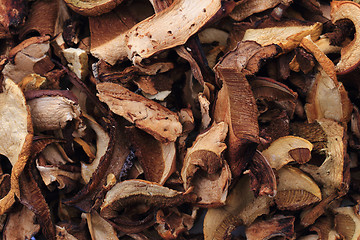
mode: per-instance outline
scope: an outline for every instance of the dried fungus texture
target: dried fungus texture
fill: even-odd
[[[117,84],[109,83],[99,83],[97,87],[99,99],[107,104],[113,112],[123,117],[129,121],[135,124],[135,126],[147,132],[152,135],[158,140],[162,142],[174,142],[178,136],[182,133],[182,126],[178,119],[178,115],[157,103],[132,92],[125,88]]]

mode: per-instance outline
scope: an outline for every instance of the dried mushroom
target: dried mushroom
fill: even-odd
[[[135,126],[147,132],[152,135],[158,140],[162,142],[173,142],[182,132],[182,126],[178,119],[177,114],[169,110],[156,102],[149,100],[137,94],[133,93],[127,89],[117,84],[109,83],[98,83],[97,87],[99,99],[107,104],[113,112],[123,117],[129,121],[135,124]]]
[[[278,170],[290,162],[297,161],[295,162],[304,163],[310,160],[311,156],[311,153],[313,146],[309,141],[303,138],[298,137],[294,136],[286,136],[276,140],[266,149],[261,153],[267,160],[272,168]]]
[[[100,214],[95,211],[91,211],[93,212],[87,213],[85,214],[90,233],[93,240],[99,240],[103,239],[114,240],[118,240],[117,234],[115,230],[110,223],[109,223],[99,215]]]
[[[354,38],[351,42],[342,47],[341,52],[341,57],[340,61],[336,64],[336,70],[338,74],[343,74],[349,72],[353,70],[358,66],[360,62],[357,56],[356,52],[358,51],[360,42],[359,41],[358,34],[360,30],[359,21],[358,17],[357,17],[360,10],[360,6],[358,3],[351,1],[335,1],[331,3],[331,19],[333,24],[342,19],[348,19],[353,22],[355,27],[356,31]]]
[[[228,165],[223,159],[222,154],[226,147],[224,141],[227,135],[228,127],[226,123],[221,122],[212,126],[211,126],[209,130],[197,136],[196,140],[194,142],[192,147],[188,149],[186,154],[181,172],[181,176],[184,183],[184,189],[189,191],[190,187],[194,187],[194,191],[201,199],[198,203],[199,205],[208,206],[217,206],[221,205],[225,202],[231,178],[231,173]]]
[[[294,167],[284,166],[277,172],[278,178],[278,191],[275,197],[275,201],[279,209],[286,210],[296,210],[320,201],[322,200],[322,197],[320,189],[316,183],[308,176],[300,170]]]
[[[66,4],[74,11],[82,15],[87,16],[95,16],[103,14],[109,12],[122,2],[124,0],[104,0],[93,2],[86,1],[82,0],[78,1],[79,0],[65,0]]]
[[[0,201],[0,213],[2,214],[10,208],[15,201],[15,195],[19,196],[19,184],[18,179],[26,164],[30,153],[31,145],[33,134],[30,112],[25,100],[25,98],[20,88],[10,79],[6,78],[1,85],[2,91],[0,94],[0,109],[1,113],[0,122],[0,136],[1,142],[0,149],[0,153],[8,158],[12,166],[11,175],[11,186],[10,190]]]
[[[338,233],[346,239],[359,239],[360,235],[360,225],[359,206],[357,205],[353,207],[342,207],[336,208],[334,209],[335,217],[335,228]]]

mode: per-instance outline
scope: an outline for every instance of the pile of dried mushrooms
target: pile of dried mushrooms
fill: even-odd
[[[356,1],[292,0],[108,0],[0,0],[0,239],[101,240],[133,239],[137,240],[168,239],[246,239],[255,240],[276,239],[329,240],[340,239],[351,240],[360,239],[360,6]]]

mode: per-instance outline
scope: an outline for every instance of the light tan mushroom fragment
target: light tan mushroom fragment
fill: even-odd
[[[76,120],[80,120],[80,115],[81,111],[79,105],[71,99],[67,98],[63,96],[46,96],[45,96],[29,100],[28,103],[30,107],[35,130],[40,132],[44,131],[51,130],[63,129],[69,121]]]
[[[332,1],[331,4],[331,19],[333,23],[342,19],[348,19],[353,22],[356,31],[353,40],[341,49],[341,59],[335,67],[338,74],[344,74],[353,70],[360,64],[360,58],[358,57],[360,50],[360,39],[358,35],[360,31],[360,5],[353,1]]]
[[[275,197],[275,201],[279,209],[284,210],[297,210],[314,203],[321,201],[322,198],[320,189],[316,183],[308,176],[303,172],[297,168],[288,166],[284,166],[277,172],[278,178],[278,192]]]
[[[102,204],[100,208],[100,213],[102,217],[109,219],[113,218],[118,216],[120,210],[132,204],[139,203],[144,203],[153,206],[159,207],[174,206],[179,205],[185,202],[193,202],[196,200],[196,196],[192,193],[188,192],[182,193],[160,185],[159,184],[142,180],[137,180],[128,180],[118,183],[112,188],[108,191]]]
[[[104,239],[111,240],[118,240],[117,234],[112,225],[100,216],[99,213],[93,210],[89,213],[83,213],[86,217],[87,223],[92,239],[93,240],[100,240]]]
[[[307,25],[283,26],[276,26],[264,28],[252,29],[248,29],[245,33],[242,41],[251,40],[256,42],[263,46],[271,44],[276,44],[280,46],[283,50],[283,52],[287,52],[292,50],[300,44],[301,40],[305,37],[309,35],[315,40],[319,38],[322,30],[322,23],[316,23],[312,25]]]
[[[96,152],[95,159],[89,164],[87,164],[83,162],[81,162],[81,175],[86,184],[87,183],[89,182],[93,173],[94,173],[98,166],[100,162],[100,160],[105,154],[109,144],[110,138],[109,134],[102,128],[100,124],[99,124],[91,117],[87,115],[84,115],[86,119],[86,123],[93,129],[96,135]]]
[[[250,187],[250,177],[245,174],[234,187],[229,194],[226,201],[225,206],[218,208],[210,208],[205,215],[203,232],[204,232],[204,240],[221,239],[226,239],[237,226],[242,225],[249,225],[259,216],[268,213],[273,201],[269,196],[262,196],[255,198],[254,194]]]
[[[104,44],[92,49],[91,52],[97,58],[102,59],[111,64],[126,57],[133,61],[141,62],[141,59],[147,58],[160,51],[184,44],[190,36],[194,34],[216,14],[221,9],[221,0],[215,0],[207,1],[201,0],[197,1],[187,0],[175,0],[173,4],[164,10],[146,19],[134,26],[126,32],[121,34],[114,39]]]
[[[35,234],[39,232],[40,228],[40,225],[36,223],[36,221],[35,214],[30,210],[26,207],[21,205],[16,211],[11,211],[13,212],[9,213],[7,222],[2,236],[3,236],[4,239],[31,239]]]
[[[185,190],[187,190],[192,186],[194,186],[194,191],[201,200],[197,204],[208,206],[216,206],[224,204],[231,178],[231,173],[226,161],[222,158],[222,153],[226,148],[226,144],[224,143],[228,130],[227,123],[221,122],[220,123],[212,125],[212,127],[207,131],[197,136],[197,137],[191,148],[188,148],[184,161],[182,170],[181,171],[181,175],[184,185]],[[200,170],[201,170],[207,174],[199,174]]]
[[[267,149],[262,152],[263,156],[267,159],[271,167],[278,170],[282,167],[290,162],[296,161],[302,158],[295,158],[295,154],[291,154],[294,150],[298,149],[302,149],[307,156],[307,160],[310,160],[311,155],[310,152],[312,151],[313,145],[307,140],[303,138],[292,136],[286,136],[278,139],[271,143],[271,144]]]
[[[335,214],[335,228],[338,233],[342,235],[345,239],[354,240],[359,239],[360,237],[360,224],[359,205],[352,207],[342,207],[336,208],[333,210]]]
[[[317,120],[317,122],[326,135],[326,144],[325,148],[321,150],[326,156],[326,158],[322,164],[318,167],[314,165],[306,164],[300,166],[300,169],[308,173],[319,183],[323,185],[323,197],[325,198],[333,193],[338,191],[342,194],[347,193],[348,184],[348,180],[346,175],[345,177],[345,156],[346,152],[347,142],[345,138],[345,131],[343,127],[335,121],[328,119]]]
[[[108,105],[111,111],[123,117],[130,122],[135,124],[135,126],[147,132],[152,135],[158,140],[162,142],[174,142],[182,132],[182,126],[178,119],[178,115],[157,103],[132,92],[125,88],[117,84],[111,83],[97,83],[98,96],[100,100]]]
[[[79,0],[65,0],[66,4],[74,11],[79,14],[86,16],[96,16],[109,12],[122,2],[124,0],[99,0],[95,1]]]
[[[68,180],[76,182],[80,180],[81,176],[82,175],[78,172],[72,172],[63,170],[55,166],[49,165],[41,166],[37,164],[37,169],[39,172],[45,185],[51,190],[54,188],[50,186],[50,185],[55,182],[58,184],[58,189],[65,189]]]
[[[64,56],[68,63],[68,68],[69,66],[70,70],[74,72],[78,78],[84,80],[85,78],[88,74],[88,56],[85,50],[84,50],[77,48],[68,48],[63,50],[63,52]]]
[[[50,38],[48,37],[34,37],[24,41],[24,42],[18,45],[20,49],[14,57],[13,63],[10,62],[6,64],[2,72],[4,76],[10,78],[16,83],[22,82],[23,78],[32,73],[35,73],[34,68],[35,64],[43,59],[48,55],[45,54],[49,51],[50,47],[49,42],[45,42]]]

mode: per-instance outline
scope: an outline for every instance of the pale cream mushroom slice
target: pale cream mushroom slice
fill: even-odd
[[[217,208],[209,208],[205,216],[203,231],[205,240],[219,239],[225,239],[230,236],[232,231],[238,226],[242,225],[249,226],[259,216],[269,213],[269,208],[273,203],[273,199],[267,196],[260,196],[256,198],[250,186],[250,176],[244,175],[236,184],[229,194],[229,195],[224,206]]]
[[[115,38],[95,48],[92,48],[91,52],[94,56],[107,62],[113,65],[117,61],[127,57],[134,62],[141,62],[142,59],[147,58],[160,51],[184,44],[190,36],[194,34],[210,20],[222,7],[220,0],[213,0],[209,1],[201,0],[197,1],[187,0],[176,0],[169,7],[135,25],[129,30],[120,34]]]
[[[92,240],[100,240],[104,239],[111,240],[118,240],[117,233],[113,227],[112,225],[99,215],[99,213],[94,210],[93,210],[89,213],[83,213],[85,216],[89,230]]]
[[[68,48],[63,50],[63,54],[68,63],[68,65],[69,69],[75,73],[77,77],[83,80],[85,79],[89,72],[88,71],[88,56],[85,50],[83,50],[79,48]]]
[[[101,101],[107,104],[112,112],[123,117],[130,122],[135,124],[135,126],[147,132],[152,135],[158,140],[165,143],[168,142],[174,142],[182,132],[182,127],[177,114],[164,107],[158,103],[132,92],[118,84],[106,82],[97,84],[98,96]]]
[[[278,178],[277,194],[275,197],[275,201],[279,210],[296,210],[301,209],[307,206],[317,202],[321,201],[322,197],[320,189],[314,180],[313,180],[306,174],[297,168],[289,166],[284,166],[277,172]]]
[[[0,201],[0,216],[11,207],[15,201],[15,195],[19,196],[19,176],[22,172],[28,160],[30,154],[33,136],[33,130],[29,108],[26,104],[25,98],[20,88],[12,80],[5,78],[1,86],[2,90],[0,94],[0,113],[1,111],[0,120],[0,154],[1,154],[8,158],[12,166],[11,175],[11,184],[10,191]]]
[[[353,240],[359,239],[360,237],[360,220],[359,209],[359,205],[357,205],[353,207],[349,206],[350,207],[341,207],[333,209],[333,211],[335,214],[335,227],[336,231],[346,239]]]
[[[305,105],[305,109],[307,116],[309,122],[313,122],[317,119],[327,118],[346,123],[350,120],[352,109],[352,104],[348,96],[348,94],[341,82],[338,82],[336,75],[335,67],[333,63],[309,37],[305,37],[301,42],[301,46],[311,53],[315,57],[319,64],[315,78],[307,97],[307,104]]]
[[[220,123],[212,125],[209,130],[197,136],[197,137],[192,146],[187,151],[181,172],[181,176],[184,183],[185,190],[189,190],[192,186],[195,192],[201,199],[198,203],[199,205],[211,207],[222,205],[225,203],[226,198],[231,179],[231,172],[227,163],[223,158],[223,152],[226,148],[226,144],[224,143],[228,130],[227,123],[221,122]]]
[[[166,143],[162,143],[150,135],[138,129],[133,127],[129,127],[128,129],[132,146],[143,170],[144,171],[145,179],[152,182],[156,182],[163,185],[165,182],[176,169],[176,147],[174,142]]]
[[[305,139],[300,137],[292,136],[285,136],[278,139],[271,143],[269,147],[262,152],[262,154],[267,160],[272,168],[278,170],[290,162],[294,162],[304,163],[310,160],[311,156],[311,152],[313,147],[312,143]]]
[[[358,56],[358,52],[360,51],[360,40],[358,35],[360,31],[360,5],[353,1],[331,1],[331,19],[333,23],[334,23],[342,19],[348,19],[353,22],[356,31],[353,40],[341,49],[341,57],[340,61],[336,64],[336,70],[337,74],[344,74],[349,72],[353,70],[360,64],[360,60]]]
[[[81,15],[88,16],[96,16],[109,12],[122,2],[124,1],[122,0],[100,0],[96,1],[78,0],[65,0],[66,4],[75,12]]]
[[[292,50],[299,45],[302,39],[310,34],[312,40],[318,39],[322,31],[322,23],[317,23],[311,24],[311,25],[289,20],[289,23],[284,22],[277,26],[277,25],[269,27],[253,29],[247,29],[243,37],[242,41],[250,40],[255,41],[259,44],[263,46],[271,44],[276,44],[280,46],[284,52],[288,52]]]
[[[104,130],[102,126],[95,121],[91,116],[84,114],[85,121],[94,131],[96,135],[96,152],[95,157],[92,162],[88,164],[83,162],[81,162],[81,175],[85,183],[88,183],[96,169],[97,169],[101,159],[105,154],[108,148],[110,137],[108,133]]]

